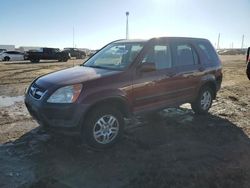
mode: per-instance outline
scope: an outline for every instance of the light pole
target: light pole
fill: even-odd
[[[217,48],[217,50],[220,49],[220,32],[218,35]]]
[[[74,25],[73,28],[73,48],[75,48],[75,36]]]
[[[126,39],[130,38],[129,37],[129,34],[128,31],[129,33],[128,28],[128,20],[129,12],[127,10],[126,15]]]
[[[245,48],[244,47],[244,37],[245,37],[243,33],[242,40],[241,49]]]

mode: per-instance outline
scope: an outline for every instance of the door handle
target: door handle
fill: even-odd
[[[172,77],[176,75],[176,73],[174,72],[171,72],[164,74],[168,77]]]

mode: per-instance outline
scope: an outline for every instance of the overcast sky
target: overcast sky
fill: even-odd
[[[129,10],[129,37],[135,39],[145,39],[153,37],[166,36],[180,36],[208,38],[213,44],[217,43],[218,34],[221,33],[220,48],[227,48],[232,46],[237,48],[241,47],[242,34],[245,34],[245,47],[250,45],[250,0],[122,0],[20,0],[0,0],[0,44],[12,44],[18,46],[38,46],[57,47],[61,48],[73,46],[73,26],[75,33],[75,41],[76,47],[84,47],[94,49],[100,48],[107,43],[117,39],[125,38],[126,19],[125,12]]]

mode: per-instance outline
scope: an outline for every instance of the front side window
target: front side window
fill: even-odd
[[[140,51],[142,50],[144,43],[140,42],[141,43],[133,43],[130,42],[126,43],[113,43],[107,46],[103,49],[97,53],[84,64],[83,66],[93,67],[100,68],[109,69],[122,70],[132,63]]]
[[[56,53],[61,51],[57,48],[55,49],[53,49],[52,52]]]
[[[152,46],[149,50],[144,56],[142,63],[154,63],[156,68],[156,70],[164,69],[169,68],[171,68],[172,64],[171,55],[169,46],[164,44],[164,45],[157,44],[157,45]]]
[[[5,53],[9,54],[15,54],[15,52],[13,51],[9,51]]]

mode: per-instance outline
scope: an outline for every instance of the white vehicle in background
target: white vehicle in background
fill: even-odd
[[[7,51],[6,49],[1,49],[0,47],[0,53]]]
[[[20,52],[16,51],[6,51],[1,53],[0,54],[0,59],[4,61],[15,61],[24,60],[24,54]]]

